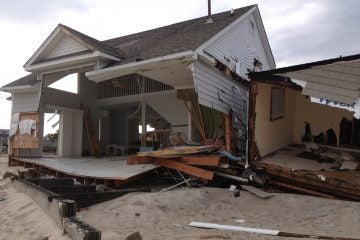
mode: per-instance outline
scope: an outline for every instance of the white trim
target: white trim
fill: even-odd
[[[133,73],[148,70],[149,67],[157,67],[160,65],[166,65],[170,61],[183,62],[190,61],[194,61],[193,55],[193,51],[187,51],[174,54],[158,57],[142,61],[137,62],[133,62],[126,64],[98,70],[87,72],[86,75],[87,78],[96,82],[100,82],[117,77]]]
[[[68,66],[69,65],[73,68],[75,67],[72,65],[79,63],[83,63],[84,61],[88,61],[95,60],[100,56],[100,52],[96,50],[96,52],[75,56],[59,59],[36,64],[28,67],[25,67],[25,70],[30,72],[35,71],[50,69],[58,67]]]
[[[68,74],[77,73],[76,69],[87,68],[85,67],[95,66],[96,63],[92,62],[89,62],[91,63],[87,63],[78,65],[73,65],[62,68],[57,68],[52,70],[41,72],[42,75],[51,74],[51,73],[55,73],[63,71],[69,71],[74,70],[74,72]]]
[[[263,47],[264,47],[266,55],[268,60],[271,65],[271,69],[275,69],[276,67],[275,59],[272,53],[271,47],[269,41],[267,37],[266,31],[262,21],[261,15],[259,10],[257,6],[257,11],[254,12],[254,18],[256,22]]]
[[[255,6],[253,7],[245,13],[243,14],[237,19],[223,29],[208,40],[197,48],[198,49],[195,49],[194,53],[196,56],[200,53],[203,53],[203,50],[220,37],[230,30],[244,19],[250,15],[251,15],[253,11],[257,9],[257,6]]]
[[[15,93],[35,92],[36,92],[40,89],[38,88],[40,85],[40,81],[32,85],[24,85],[20,86],[6,87],[0,88],[0,91]]]

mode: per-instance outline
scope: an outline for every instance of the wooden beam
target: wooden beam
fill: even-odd
[[[153,164],[154,162],[154,158],[150,156],[140,156],[132,155],[134,156],[129,156],[127,160],[127,164],[129,165],[144,164]]]
[[[271,181],[270,184],[276,185],[283,188],[294,190],[299,192],[304,193],[315,196],[330,199],[337,199],[334,196],[322,193],[308,189],[287,184],[276,181]]]
[[[192,165],[196,165],[213,166],[219,166],[223,163],[225,163],[226,159],[224,156],[216,155],[213,155],[209,156],[185,156],[181,158],[181,161],[184,163]]]
[[[212,180],[214,176],[214,172],[195,167],[187,165],[188,164],[181,163],[167,159],[164,158],[164,159],[159,158],[155,160],[155,164],[157,164],[164,167],[176,170],[187,173],[194,176],[207,180]]]

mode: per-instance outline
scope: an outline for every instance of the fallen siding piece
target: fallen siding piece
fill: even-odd
[[[273,193],[269,193],[261,190],[261,189],[256,188],[252,186],[245,185],[241,185],[241,188],[246,190],[251,193],[263,199],[273,197],[274,195]]]
[[[157,164],[164,167],[176,170],[187,173],[194,176],[207,180],[212,180],[214,176],[214,172],[195,167],[187,165],[188,164],[181,163],[167,159],[164,158],[164,159],[159,158],[155,160],[155,164]]]
[[[185,156],[181,158],[182,162],[187,163],[185,164],[195,165],[214,166],[220,166],[221,164],[221,163],[225,162],[225,156],[213,155],[211,156]]]
[[[265,229],[257,228],[243,227],[227,225],[215,224],[211,223],[197,222],[191,222],[188,226],[201,228],[214,229],[225,230],[236,231],[254,233],[263,235],[280,236],[286,237],[301,238],[323,239],[336,240],[360,240],[359,238],[345,238],[341,237],[323,236],[318,235],[302,234],[296,233],[284,232],[277,230]]]

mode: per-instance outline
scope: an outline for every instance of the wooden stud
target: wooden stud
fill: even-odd
[[[224,156],[215,155],[211,155],[209,156],[185,156],[181,158],[181,162],[192,165],[196,165],[213,166],[219,166],[223,163],[225,163],[226,159]]]
[[[214,176],[214,172],[195,167],[191,166],[171,160],[163,158],[159,158],[155,160],[155,163],[161,166],[168,168],[173,169],[190,174],[191,175],[207,180],[212,180]]]

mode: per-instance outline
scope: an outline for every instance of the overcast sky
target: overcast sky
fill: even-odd
[[[1,39],[0,50],[1,54],[0,63],[0,87],[27,74],[22,67],[59,22],[67,25],[79,31],[98,39],[103,40],[170,24],[181,21],[207,15],[207,0],[133,0],[129,1],[111,0],[12,0],[8,1],[2,0],[0,4],[0,21]],[[360,0],[354,0],[227,0],[212,0],[212,11],[216,13],[253,4],[258,4],[274,56],[278,67],[342,56],[360,53]],[[10,116],[10,103],[4,99],[7,95],[0,92],[0,128],[8,128]]]

